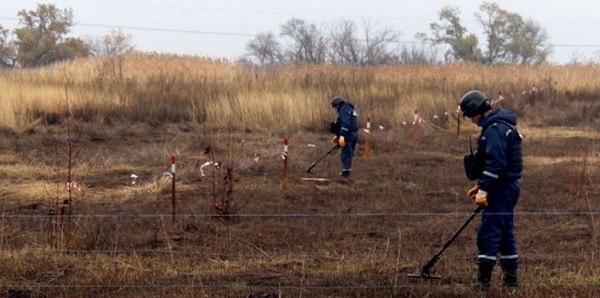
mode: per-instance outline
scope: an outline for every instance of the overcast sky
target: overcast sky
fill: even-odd
[[[414,35],[418,32],[429,33],[429,24],[438,21],[438,11],[445,6],[456,5],[460,10],[462,23],[468,31],[480,35],[481,29],[473,15],[484,1],[478,0],[422,0],[418,1],[386,0],[184,0],[58,0],[51,1],[34,0],[0,0],[0,25],[8,29],[14,29],[18,24],[17,12],[24,9],[33,11],[39,3],[52,3],[61,9],[72,8],[74,17],[74,25],[69,35],[84,38],[97,38],[108,34],[113,29],[119,29],[132,36],[132,40],[138,50],[153,52],[184,54],[235,59],[246,53],[245,45],[258,33],[269,31],[279,35],[281,26],[294,17],[322,27],[344,20],[354,20],[359,27],[366,21],[380,29],[387,27],[400,31],[402,42],[409,45],[415,41]],[[558,64],[572,61],[573,57],[600,60],[600,17],[598,0],[504,0],[495,2],[502,8],[538,22],[548,32],[554,51],[549,60]]]

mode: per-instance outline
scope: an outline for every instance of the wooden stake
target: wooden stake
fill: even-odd
[[[176,181],[175,177],[176,173],[175,159],[175,155],[171,156],[171,164],[172,184],[172,220],[175,221],[176,215],[176,185],[175,181]]]
[[[416,145],[417,143],[417,132],[419,124],[418,109],[415,109],[414,113],[413,126],[413,141]]]

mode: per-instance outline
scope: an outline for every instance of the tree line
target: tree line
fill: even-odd
[[[271,32],[260,32],[247,43],[242,62],[264,65],[323,64],[366,66],[397,64],[425,64],[467,62],[490,64],[506,63],[527,65],[545,63],[552,50],[546,30],[538,23],[502,8],[492,2],[483,2],[475,16],[478,24],[482,27],[484,42],[480,42],[478,37],[462,24],[459,7],[453,6],[443,7],[438,13],[438,21],[430,24],[428,33],[416,33],[417,43],[410,45],[402,44],[400,39],[402,32],[388,27],[379,29],[374,25],[365,21],[360,28],[354,21],[344,20],[323,28],[294,17],[281,26],[278,34]],[[73,25],[73,9],[58,9],[54,4],[39,4],[35,10],[22,10],[18,12],[19,26],[11,31],[0,26],[0,68],[44,66],[55,62],[97,55],[117,56],[135,50],[130,36],[117,29],[101,38],[87,41],[67,35]]]
[[[365,23],[361,31],[355,22],[345,20],[323,30],[313,24],[294,18],[282,25],[278,35],[271,32],[258,33],[246,46],[247,57],[260,64],[320,64],[324,63],[363,66],[391,64],[419,64],[469,62],[488,64],[508,63],[529,65],[545,63],[552,50],[546,30],[538,23],[513,12],[508,11],[491,2],[484,2],[475,15],[477,22],[484,31],[485,46],[481,49],[479,38],[474,34],[469,32],[460,19],[460,9],[455,6],[446,6],[439,11],[438,22],[430,23],[430,33],[417,33],[415,37],[422,43],[409,46],[400,44],[401,32],[386,28],[377,31],[371,24]]]
[[[66,36],[73,25],[73,14],[72,9],[59,9],[53,4],[39,4],[35,10],[22,10],[18,12],[19,26],[12,31],[5,29],[0,23],[0,68],[27,67],[37,67],[51,64],[56,62],[97,55],[115,56],[126,53],[135,49],[131,42],[132,37],[119,30],[115,30],[101,38],[85,41],[80,38]]]

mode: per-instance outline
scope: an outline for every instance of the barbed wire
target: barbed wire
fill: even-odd
[[[0,288],[59,289],[106,289],[117,288],[122,289],[126,288],[141,289],[148,289],[157,288],[166,289],[189,288],[207,288],[220,289],[233,288],[240,285],[224,283],[218,283],[212,282],[208,284],[193,281],[189,283],[147,284],[90,284],[86,285],[78,284],[36,284],[32,283],[12,284],[1,285]],[[366,290],[373,289],[388,290],[409,288],[413,288],[421,286],[430,288],[432,284],[426,283],[407,283],[409,282],[396,285],[349,285],[327,286],[318,286],[297,284],[295,285],[263,285],[265,284],[253,285],[249,284],[248,287],[274,288],[285,290],[355,290]],[[566,286],[587,287],[600,285],[600,282],[588,281],[569,281],[565,282],[519,282],[519,288],[558,286]],[[455,282],[445,283],[439,285],[473,287],[472,283],[468,282]],[[405,274],[399,272],[398,275]]]
[[[249,218],[254,217],[258,218],[271,217],[279,217],[283,218],[298,217],[324,217],[328,218],[337,217],[434,217],[450,217],[465,216],[469,213],[450,212],[446,213],[410,213],[405,213],[311,213],[284,213],[262,214],[257,213],[253,214],[221,214],[203,213],[171,214],[167,213],[151,214],[75,214],[67,215],[39,214],[1,214],[0,219],[21,219],[44,218],[54,218],[58,217],[65,218],[121,218],[125,219],[132,218],[162,218],[166,217],[187,218],[220,218],[225,217],[236,218]],[[489,215],[509,215],[513,214],[517,216],[575,216],[600,215],[600,211],[539,211],[537,212],[488,212]]]
[[[248,254],[231,253],[231,254],[182,251],[162,249],[146,249],[96,250],[56,249],[28,247],[27,250],[33,251],[91,255],[96,254],[106,254],[110,255],[125,254],[146,254],[175,256],[195,256],[213,258],[243,258],[262,259],[287,258],[322,259],[351,261],[372,260],[374,255],[358,256],[301,253],[297,254],[285,253],[278,255],[271,254],[267,256]],[[124,284],[114,283],[82,284],[38,284],[34,282],[29,282],[6,284],[1,285],[0,289],[19,289],[47,291],[55,290],[116,289],[120,291],[128,289],[140,289],[144,290],[159,289],[222,289],[227,290],[236,286],[226,282],[205,284],[193,281],[189,283],[161,283],[155,284],[150,281],[146,283],[128,283]],[[284,285],[248,284],[249,289],[259,287],[263,289],[278,289],[285,292],[302,291],[333,291],[389,290],[420,287],[424,286],[431,287],[428,283],[400,283],[393,285],[332,285],[318,286],[299,283]],[[465,213],[450,212],[440,213],[408,213],[368,213],[346,214],[341,213],[323,214],[231,214],[237,217],[280,217],[284,218],[303,217],[324,217],[328,218],[339,217],[355,218],[360,217],[405,216],[413,217],[418,216],[464,216]],[[574,281],[570,280],[563,280],[542,282],[520,282],[520,288],[557,287],[592,287],[599,286],[600,282],[593,280]],[[560,254],[526,253],[520,252],[521,259],[538,260],[558,259],[583,261],[587,263],[596,259],[594,253],[576,255],[568,254]],[[169,217],[173,214],[92,214],[88,215],[68,215],[63,217],[127,218]],[[539,211],[537,212],[518,212],[514,215],[543,216],[587,215],[599,214],[599,211]],[[381,261],[404,262],[419,263],[407,257],[399,258],[393,255],[386,255],[377,259]],[[2,215],[1,219],[32,218],[47,218],[55,216],[26,215]],[[443,258],[449,260],[472,260],[476,256],[467,256],[462,255],[448,255]],[[214,214],[180,214],[176,217],[219,217]],[[441,285],[459,287],[472,285],[468,282],[453,281]],[[2,249],[0,252],[10,252],[15,250]],[[396,272],[397,275],[405,275],[401,272]]]
[[[28,247],[26,251],[37,251],[43,253],[51,253],[80,254],[85,255],[89,254],[108,255],[127,255],[131,254],[140,255],[150,254],[157,255],[168,255],[206,257],[210,258],[219,259],[225,258],[230,259],[241,258],[264,259],[287,258],[296,259],[300,258],[305,259],[324,259],[342,261],[369,261],[373,259],[372,255],[363,256],[355,255],[346,255],[342,254],[338,255],[311,253],[290,253],[262,255],[233,253],[209,253],[201,251],[185,251],[158,249],[127,249],[103,250],[63,249],[55,249]],[[597,259],[593,253],[576,255],[560,254],[526,253],[520,252],[519,256],[524,259],[535,260],[560,259],[578,260],[580,261]],[[383,260],[409,262],[416,262],[414,258],[400,258],[389,253],[387,257],[377,256],[378,260]],[[465,260],[476,259],[475,255],[454,255],[450,254],[443,257],[446,260]],[[0,249],[0,252],[11,252],[15,249]]]

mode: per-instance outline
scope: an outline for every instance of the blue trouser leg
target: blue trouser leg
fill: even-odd
[[[516,239],[514,232],[514,209],[520,193],[520,180],[510,181],[508,187],[510,195],[511,195],[509,201],[510,215],[506,222],[507,226],[503,231],[499,248],[501,267],[507,269],[517,269],[519,265],[518,251]]]
[[[346,144],[345,146],[341,148],[341,155],[342,169],[342,173],[346,172],[350,172],[352,168],[352,160],[354,152],[356,145],[358,134],[357,132],[353,132],[348,134],[346,138]]]
[[[516,269],[519,263],[516,240],[514,233],[514,209],[520,193],[520,185],[518,180],[512,181],[501,182],[495,190],[488,191],[488,206],[482,211],[482,221],[478,231],[477,243],[479,251],[478,263],[483,264],[496,264],[496,256],[500,252],[500,263],[503,268]]]

